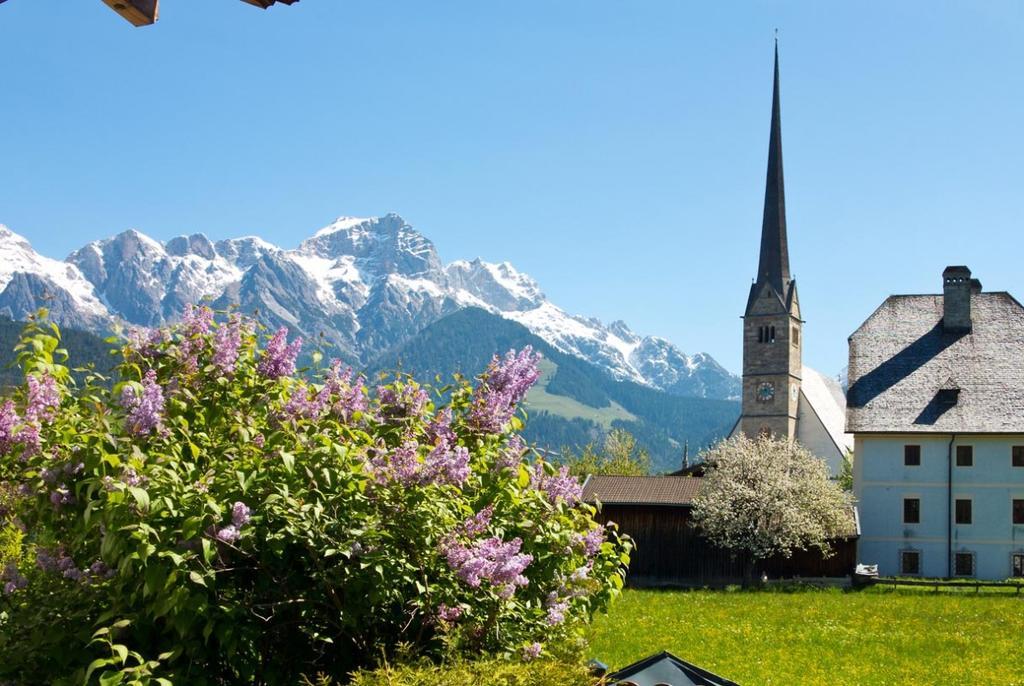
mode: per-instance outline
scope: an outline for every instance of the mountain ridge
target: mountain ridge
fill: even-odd
[[[0,225],[0,254],[8,268],[0,267],[0,313],[21,320],[43,305],[50,308],[56,322],[98,332],[117,323],[151,327],[178,319],[186,304],[206,300],[221,308],[236,305],[271,327],[284,326],[298,334],[333,346],[346,361],[363,367],[387,350],[408,341],[426,326],[464,308],[477,307],[520,324],[562,353],[573,355],[607,372],[611,377],[688,397],[736,398],[740,382],[706,353],[687,355],[664,338],[637,335],[621,319],[606,325],[596,319],[567,313],[549,300],[535,280],[507,262],[492,263],[477,259],[442,263],[432,242],[395,213],[377,217],[341,217],[287,250],[254,236],[213,241],[202,234],[181,235],[161,243],[134,228],[84,245],[62,262],[38,254],[24,238]]]

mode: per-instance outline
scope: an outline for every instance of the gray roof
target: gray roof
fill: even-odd
[[[847,432],[1024,433],[1024,307],[1007,292],[976,292],[971,295],[972,331],[948,332],[942,327],[943,295],[916,295],[890,296],[850,338],[846,426]]]

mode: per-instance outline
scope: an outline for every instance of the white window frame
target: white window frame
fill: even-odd
[[[1024,578],[1024,549],[1010,552],[1009,560],[1010,564],[1009,571],[1010,578]],[[1021,576],[1014,576],[1014,557],[1018,557],[1022,558],[1021,569]]]

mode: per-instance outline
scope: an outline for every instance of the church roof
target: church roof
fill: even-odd
[[[610,684],[645,686],[738,686],[735,682],[725,679],[681,659],[666,651],[664,651],[637,662],[609,675],[607,679]]]
[[[782,149],[778,49],[777,43],[775,51],[772,113],[760,251],[758,271],[755,283],[759,285],[769,283],[781,300],[788,297],[790,277],[786,223]]]
[[[1024,433],[1024,307],[1007,292],[977,292],[970,295],[971,331],[949,331],[943,328],[944,295],[902,295],[889,297],[850,337],[847,430],[851,432]],[[950,388],[959,389],[954,402],[944,402]]]
[[[853,450],[853,435],[845,432],[846,397],[838,380],[823,374],[805,365],[802,369],[801,391],[809,404],[841,454]]]

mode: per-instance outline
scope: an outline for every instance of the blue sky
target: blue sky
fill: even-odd
[[[0,5],[0,222],[27,236],[39,251],[58,258],[87,241],[134,226],[159,239],[199,231],[216,238],[255,233],[288,247],[339,215],[400,214],[435,241],[443,259],[507,260],[537,278],[551,299],[569,311],[628,322],[635,330],[667,337],[688,352],[708,351],[734,372],[740,367],[740,316],[756,265],[768,138],[773,28],[780,29],[784,153],[791,254],[805,315],[805,362],[833,374],[846,363],[846,338],[888,293],[938,292],[944,265],[966,262],[988,289],[1024,294],[1021,260],[1024,236],[1024,3],[703,3],[584,0],[454,1],[311,0],[263,11],[232,0],[164,0],[159,24],[135,30],[95,0],[12,0]]]

